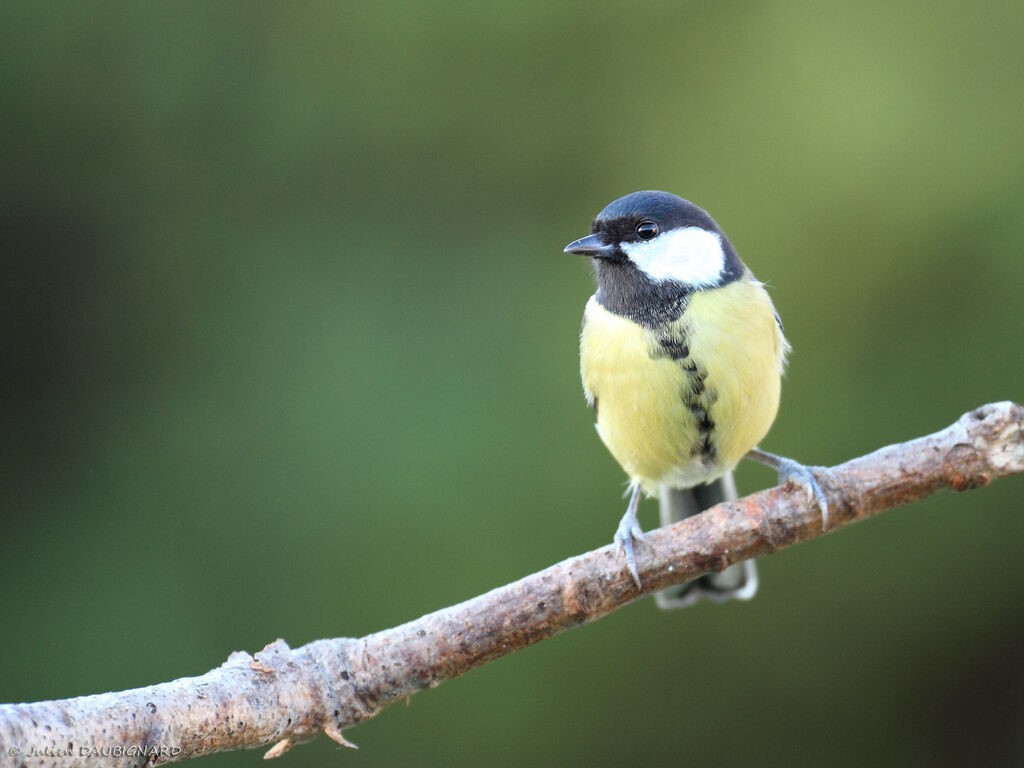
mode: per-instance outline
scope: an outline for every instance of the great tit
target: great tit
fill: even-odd
[[[768,431],[778,411],[781,377],[789,349],[780,320],[765,289],[743,263],[725,233],[705,210],[686,200],[664,191],[639,191],[610,202],[594,219],[591,234],[570,243],[563,251],[591,257],[596,270],[597,291],[586,304],[580,338],[581,366],[584,394],[594,413],[598,434],[629,477],[629,503],[613,538],[639,588],[634,541],[645,541],[636,513],[641,494],[660,497],[662,524],[698,513],[721,501],[737,497],[730,472],[744,456],[775,466],[781,481],[796,482],[816,499],[827,526],[827,500],[811,468],[755,448]],[[746,561],[657,596],[661,607],[680,607],[701,599],[751,598],[758,587],[753,561]]]

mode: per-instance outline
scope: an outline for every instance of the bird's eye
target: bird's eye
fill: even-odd
[[[650,240],[658,235],[659,231],[659,227],[656,223],[649,221],[645,221],[638,224],[636,228],[637,235],[643,240]]]

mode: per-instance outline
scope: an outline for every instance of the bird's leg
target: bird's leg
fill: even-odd
[[[824,468],[806,466],[794,460],[769,453],[753,447],[746,455],[747,458],[753,459],[774,468],[778,471],[779,484],[792,483],[804,489],[812,501],[816,501],[821,512],[823,530],[828,529],[829,519],[829,508],[827,499],[822,488],[815,475],[816,470],[823,472]]]
[[[637,510],[640,498],[640,485],[634,485],[626,511],[619,523],[613,539],[617,553],[625,552],[626,561],[630,572],[638,588],[642,587],[638,573],[633,544],[634,539],[639,542],[646,543],[646,538],[637,518]]]

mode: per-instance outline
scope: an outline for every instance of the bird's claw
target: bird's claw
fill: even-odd
[[[625,551],[625,557],[628,568],[638,588],[641,588],[641,581],[639,576],[633,544],[634,540],[647,546],[647,539],[635,516],[627,513],[620,522],[613,539],[616,549],[616,554],[620,555]]]
[[[780,458],[778,469],[779,484],[792,483],[804,489],[810,499],[818,504],[821,513],[823,530],[827,530],[829,526],[829,506],[827,498],[816,476],[815,472],[824,472],[826,468],[807,466],[787,458]]]

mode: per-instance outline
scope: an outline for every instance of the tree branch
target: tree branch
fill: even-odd
[[[641,593],[611,545],[567,560],[478,597],[367,637],[320,640],[292,650],[280,639],[253,656],[239,651],[207,674],[138,689],[55,701],[0,706],[0,761],[13,766],[153,765],[220,751],[274,745],[264,757],[275,757],[321,732],[346,745],[341,729],[372,717],[386,705],[562,631],[594,620],[649,593],[746,559],[767,554],[823,534],[820,512],[801,490],[786,485],[715,507],[700,515],[648,534],[649,547],[640,549]],[[986,485],[995,477],[1024,472],[1024,407],[1004,402],[979,407],[940,432],[879,450],[827,470],[821,479],[831,505],[831,531],[944,489],[967,490]]]

